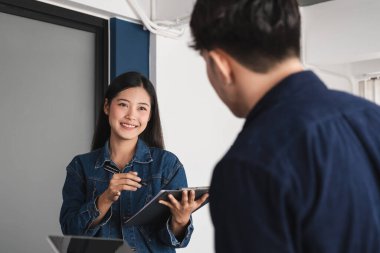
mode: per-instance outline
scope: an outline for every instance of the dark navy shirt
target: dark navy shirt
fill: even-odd
[[[377,105],[349,94],[330,90],[309,70],[288,76],[263,97],[248,115],[244,126],[231,148],[217,165],[214,171],[210,192],[210,210],[215,229],[215,245],[217,253],[225,252],[244,253],[252,252],[275,253],[368,253],[380,252],[380,109]]]

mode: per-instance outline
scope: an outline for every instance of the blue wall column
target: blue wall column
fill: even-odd
[[[143,29],[143,25],[136,24],[115,18],[110,18],[110,79],[112,80],[117,76],[128,71],[137,71],[149,78],[149,31]]]

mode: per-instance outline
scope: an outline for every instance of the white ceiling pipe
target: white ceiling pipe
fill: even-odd
[[[146,28],[147,29],[151,32],[155,34],[170,38],[177,39],[181,37],[184,33],[185,32],[185,28],[181,27],[188,18],[186,17],[183,19],[175,21],[160,21],[156,23],[150,20],[147,16],[144,11],[135,0],[127,0],[131,7],[135,12],[138,17],[139,17]]]

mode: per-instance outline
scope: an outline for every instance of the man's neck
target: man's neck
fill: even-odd
[[[240,85],[240,91],[242,106],[243,114],[246,116],[253,108],[265,95],[268,92],[277,85],[280,81],[284,79],[288,76],[295,73],[303,71],[304,69],[299,59],[297,58],[290,58],[278,64],[272,69],[266,73],[259,73],[253,72],[247,69],[243,70],[238,79]]]

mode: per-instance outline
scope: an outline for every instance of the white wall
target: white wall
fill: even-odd
[[[190,33],[188,32],[181,40],[174,40],[156,36],[156,57],[155,61],[156,69],[156,80],[159,103],[166,144],[166,148],[176,154],[184,165],[190,186],[200,186],[209,185],[214,166],[232,143],[242,126],[243,121],[234,117],[224,104],[218,98],[208,81],[203,60],[198,53],[189,48]],[[208,206],[207,206],[194,213],[194,219],[195,231],[189,246],[178,252],[213,252],[213,230],[210,218]]]
[[[378,42],[380,38],[380,34],[377,32],[380,24],[379,14],[380,8],[380,1],[376,0],[336,0],[327,2],[309,7],[305,7],[303,11],[306,28],[304,31],[306,38],[306,59],[313,64],[337,64],[349,62],[369,57],[380,53],[380,45]]]
[[[152,16],[153,20],[176,20],[177,18],[181,18],[190,16],[194,5],[196,0],[152,0],[153,5],[152,12]]]
[[[380,10],[380,0],[335,0],[312,6],[302,8],[303,34],[303,56],[305,64],[316,70],[331,88],[343,90],[357,94],[357,86],[358,80],[364,78],[364,74],[376,71],[380,71],[380,33],[377,32],[380,25],[380,19],[378,14]]]

